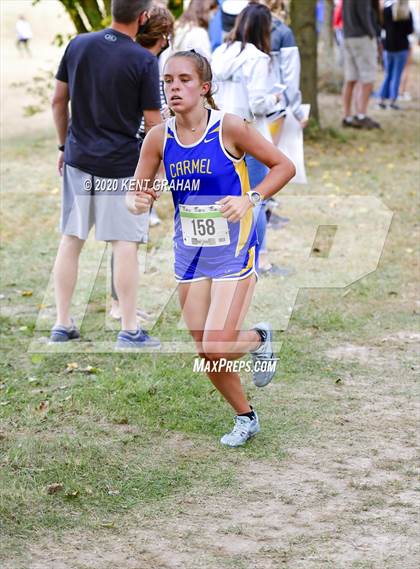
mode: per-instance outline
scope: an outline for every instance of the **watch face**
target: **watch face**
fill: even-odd
[[[259,205],[261,201],[261,197],[259,193],[257,192],[252,192],[251,195],[251,199],[253,204],[255,205]]]

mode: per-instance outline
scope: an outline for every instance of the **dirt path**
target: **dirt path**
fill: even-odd
[[[123,531],[109,528],[99,535],[68,533],[58,542],[49,537],[30,547],[30,558],[24,564],[14,561],[7,569],[142,569],[220,569],[225,568],[286,569],[417,569],[420,562],[417,534],[418,495],[416,491],[415,432],[419,409],[415,388],[416,346],[420,335],[409,331],[401,331],[391,336],[383,336],[370,346],[342,345],[328,352],[329,357],[353,361],[361,365],[357,374],[346,376],[336,387],[333,395],[339,410],[327,429],[323,429],[310,447],[289,449],[288,459],[277,462],[249,462],[246,470],[239,471],[240,488],[216,495],[194,492],[163,506],[162,513],[150,518],[139,511],[131,513]],[[183,453],[194,452],[194,448],[184,436],[174,441]],[[322,400],[330,387],[312,385]],[[281,383],[274,387],[281,391]]]

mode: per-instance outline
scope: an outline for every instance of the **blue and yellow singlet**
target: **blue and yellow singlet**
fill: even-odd
[[[248,171],[244,158],[234,159],[223,146],[222,135],[223,112],[211,109],[207,127],[200,140],[190,145],[185,145],[180,142],[176,134],[175,116],[167,121],[163,157],[168,186],[172,193],[175,211],[174,222],[175,275],[177,280],[183,282],[204,279],[242,279],[257,271],[257,237],[251,207],[238,223],[230,223],[222,217],[216,202],[226,196],[241,196],[250,190]]]

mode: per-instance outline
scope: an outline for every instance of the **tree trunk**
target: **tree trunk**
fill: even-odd
[[[79,14],[76,5],[78,0],[60,0],[69,15],[75,26],[77,33],[84,33],[89,32]]]
[[[104,5],[106,14],[104,15],[110,17],[111,15],[111,0],[103,0]]]
[[[295,35],[300,54],[301,62],[301,89],[303,102],[311,104],[311,117],[319,124],[319,115],[317,99],[317,43],[316,20],[316,0],[291,0],[290,10],[291,22],[291,26]]]
[[[103,16],[101,11],[98,5],[97,0],[79,0],[79,3],[88,20],[92,30],[98,30],[102,28],[102,24]]]
[[[318,47],[318,85],[321,90],[336,93],[341,92],[343,74],[340,62],[340,53],[334,37],[333,22],[334,0],[324,0],[324,19],[321,30],[320,41]]]
[[[324,0],[324,15],[323,22],[321,30],[321,38],[327,54],[334,55],[334,35],[332,21],[333,23],[334,0]]]

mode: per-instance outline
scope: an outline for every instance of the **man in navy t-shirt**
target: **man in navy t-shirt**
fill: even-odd
[[[57,321],[51,333],[51,342],[61,342],[79,338],[79,333],[69,313],[72,296],[77,280],[78,258],[91,227],[95,225],[96,239],[113,243],[115,285],[120,303],[122,327],[117,344],[119,348],[129,347],[158,346],[159,342],[137,327],[136,304],[138,279],[137,246],[147,235],[148,216],[135,216],[126,209],[124,192],[128,187],[127,182],[134,174],[139,155],[139,142],[136,136],[141,118],[144,117],[146,130],[161,122],[158,65],[156,57],[135,42],[139,27],[147,21],[150,0],[112,0],[112,26],[101,31],[79,35],[70,42],[60,63],[52,105],[55,124],[59,140],[58,170],[63,177],[63,190],[61,224],[62,235],[54,270]],[[71,118],[68,113],[70,100]]]

